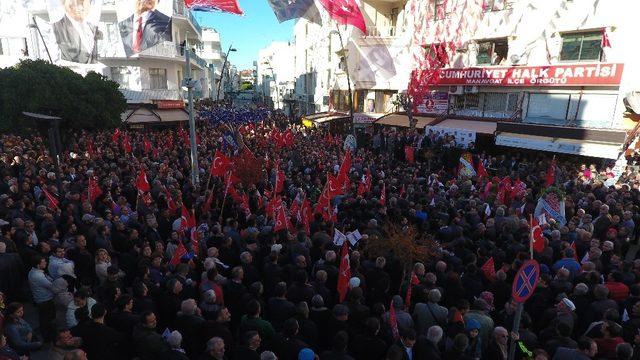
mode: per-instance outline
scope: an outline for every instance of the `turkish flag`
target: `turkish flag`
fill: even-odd
[[[302,204],[300,211],[301,222],[302,222],[304,228],[307,235],[310,235],[310,223],[312,219],[312,214],[311,207],[310,203],[308,199],[305,199]]]
[[[141,192],[145,192],[150,191],[150,185],[147,179],[147,178],[145,171],[141,167],[136,183],[137,190]]]
[[[94,145],[92,140],[88,140],[86,146],[87,150],[86,150],[90,158],[91,157],[92,157],[94,153]]]
[[[165,196],[168,209],[173,213],[177,210],[177,206],[173,200],[171,195],[169,191],[165,188]]]
[[[369,171],[367,170],[365,174],[362,177],[360,182],[358,186],[358,195],[361,196],[368,192],[370,190],[371,182],[371,175]]]
[[[241,15],[243,14],[243,12],[239,5],[237,0],[184,0],[185,6],[194,10],[207,11],[221,11]]]
[[[96,180],[92,177],[90,177],[88,183],[88,188],[89,200],[92,204],[98,196],[99,197],[102,193],[102,191],[99,186]]]
[[[476,171],[477,177],[480,179],[484,177],[488,177],[488,173],[482,162],[483,161],[479,159],[477,164]]]
[[[337,290],[339,294],[339,303],[343,302],[346,296],[348,289],[348,284],[351,277],[350,265],[349,254],[349,241],[344,241],[342,248],[341,254],[341,258],[339,270],[339,276],[337,284]]]
[[[173,256],[170,261],[170,264],[174,266],[180,263],[181,258],[188,253],[182,241],[179,241],[179,242],[178,246],[173,255]]]
[[[329,174],[327,176],[327,185],[329,190],[328,194],[330,199],[342,193],[341,189],[342,187],[338,177],[334,177],[333,175]]]
[[[420,283],[419,279],[413,270],[411,273],[411,277],[410,282],[408,285],[407,291],[405,299],[405,304],[407,308],[409,308],[412,294],[412,289],[414,285],[418,285]]]
[[[216,151],[213,158],[211,167],[210,172],[212,176],[218,176],[216,177],[224,176],[227,170],[231,165],[231,160],[218,150]]]
[[[389,308],[389,320],[393,338],[395,342],[396,341],[400,338],[397,320],[395,309],[393,302],[393,300],[391,300]]]
[[[196,225],[195,217],[190,213],[183,203],[182,205],[181,214],[181,229],[183,230],[195,227]]]
[[[132,153],[132,148],[129,137],[125,135],[122,140],[122,146],[125,153]]]
[[[274,232],[278,232],[278,231],[287,229],[289,227],[288,224],[288,220],[286,214],[286,210],[285,206],[283,202],[280,202],[277,207],[274,208],[275,218],[275,225],[273,229]]]
[[[413,164],[415,160],[415,156],[414,154],[415,150],[413,147],[413,146],[408,145],[404,147],[405,157],[407,161],[408,162],[412,164]]]
[[[121,135],[121,133],[120,129],[116,128],[113,135],[112,136],[112,143],[117,143]]]
[[[274,194],[278,194],[282,192],[284,188],[285,173],[281,170],[277,170],[275,176],[275,181]]]
[[[384,206],[386,205],[386,185],[387,184],[383,183],[380,196],[380,204]]]
[[[494,281],[496,276],[495,266],[493,257],[491,257],[482,265],[481,270],[482,272],[489,281]]]
[[[145,136],[143,140],[143,149],[145,153],[149,153],[150,150],[151,152],[152,146],[152,145],[150,141]]]
[[[545,246],[545,239],[542,233],[542,230],[538,221],[537,218],[532,218],[531,225],[531,236],[530,234],[532,244],[532,248],[535,252],[539,253],[543,251]]]
[[[290,129],[286,129],[288,130],[283,134],[284,144],[287,146],[293,146],[294,144],[294,137],[292,132]]]
[[[58,209],[59,207],[58,208],[59,201],[52,195],[47,191],[46,187],[43,187],[42,190],[44,195],[48,202],[48,205],[49,209],[54,210]]]
[[[192,227],[191,230],[190,238],[191,242],[191,246],[194,253],[196,256],[199,252],[199,237],[197,229],[194,227]]]
[[[364,18],[362,13],[355,0],[320,0],[320,2],[334,20],[341,24],[350,24],[360,29],[366,35],[366,27]]]

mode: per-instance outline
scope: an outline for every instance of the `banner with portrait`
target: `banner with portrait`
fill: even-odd
[[[169,0],[47,0],[48,20],[36,16],[37,23],[49,48],[54,62],[64,65],[81,64],[96,64],[99,57],[113,58],[122,57],[130,57],[139,53],[147,52],[151,55],[157,54],[165,57],[167,52],[176,53],[176,46],[172,42],[172,26],[173,2]]]

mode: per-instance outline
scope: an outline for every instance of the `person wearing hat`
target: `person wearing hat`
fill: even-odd
[[[477,320],[473,319],[469,319],[465,323],[465,331],[469,339],[469,343],[464,353],[471,358],[478,359],[482,359],[482,343],[481,339],[479,335],[481,326]]]
[[[471,320],[476,320],[480,325],[480,339],[484,344],[488,344],[491,332],[494,327],[494,322],[492,318],[488,315],[488,304],[482,299],[476,299],[473,304],[471,310],[466,313],[463,318],[464,318],[465,324]]]

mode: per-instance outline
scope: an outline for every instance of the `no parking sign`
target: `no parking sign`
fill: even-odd
[[[524,303],[534,292],[539,280],[540,270],[538,262],[534,260],[527,260],[521,267],[515,277],[512,288],[512,295],[515,300],[520,303]]]

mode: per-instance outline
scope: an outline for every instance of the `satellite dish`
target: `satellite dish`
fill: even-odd
[[[520,56],[516,54],[512,54],[514,55],[511,55],[510,59],[512,64],[518,64],[518,63],[520,60]]]
[[[640,92],[634,91],[626,94],[625,98],[624,96],[624,101],[628,108],[629,108],[636,114],[640,114]]]

